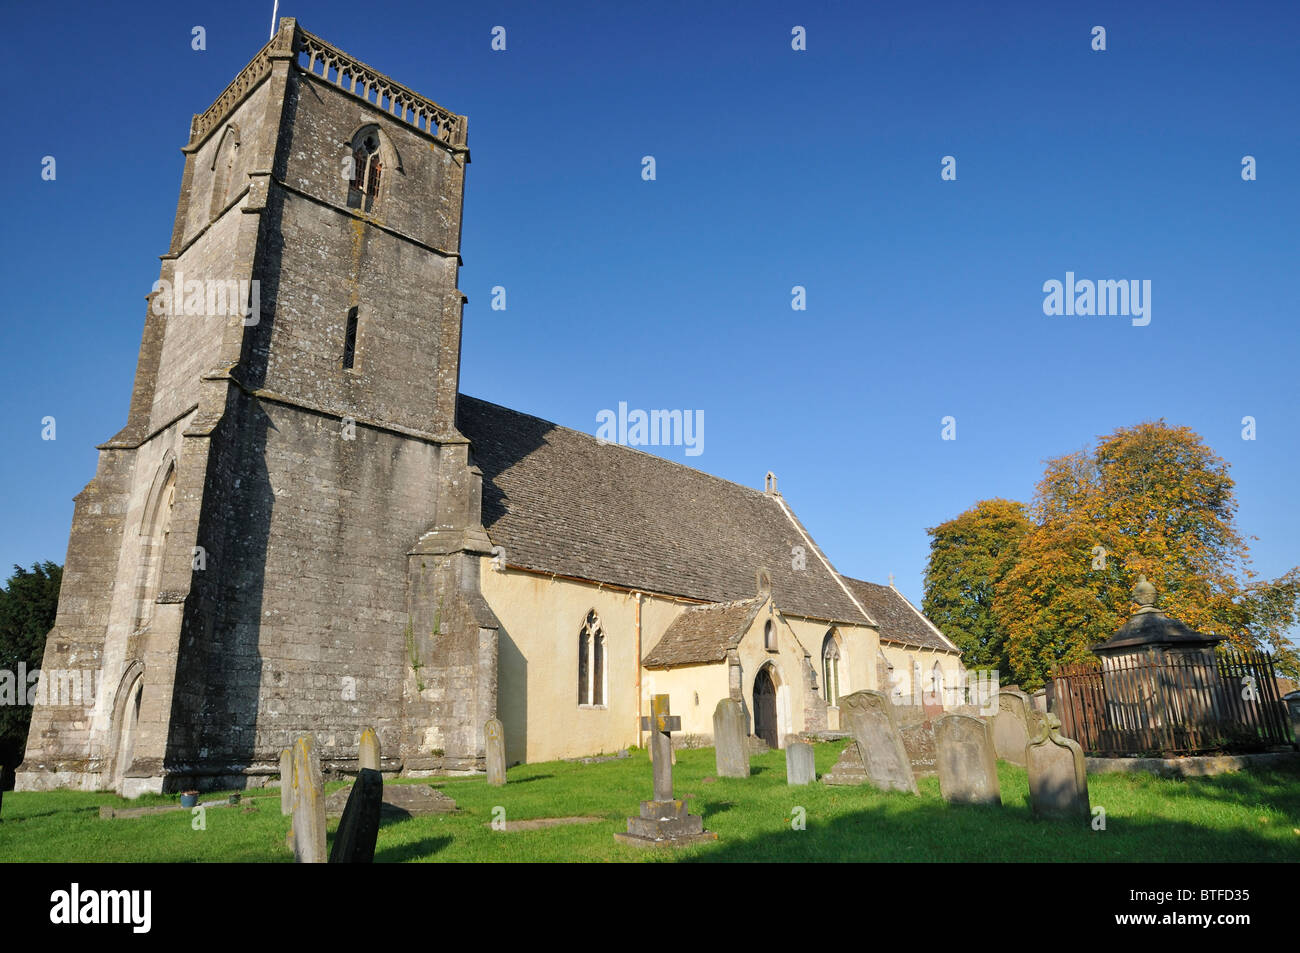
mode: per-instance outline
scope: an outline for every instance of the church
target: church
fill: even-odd
[[[864,687],[902,693],[943,688],[964,676],[958,649],[895,589],[839,575],[767,474],[761,489],[733,484],[680,464],[458,393],[463,295],[457,286],[468,122],[285,19],[269,42],[190,128],[174,228],[147,310],[126,426],[100,447],[96,474],[76,499],[57,617],[45,649],[43,673],[90,669],[101,686],[90,705],[36,704],[18,789],[110,788],[122,793],[253,787],[278,779],[280,753],[298,734],[313,732],[327,771],[355,771],[360,731],[373,726],[382,742],[384,772],[414,776],[482,771],[485,721],[501,718],[509,764],[592,755],[642,744],[641,720],[654,693],[668,693],[686,743],[709,744],[717,701],[742,700],[754,738],[780,748],[789,734],[838,729],[838,699]]]

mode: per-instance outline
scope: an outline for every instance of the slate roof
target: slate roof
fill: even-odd
[[[948,651],[956,651],[956,647],[935,632],[922,615],[908,600],[890,586],[879,585],[845,576],[844,580],[867,611],[876,620],[881,640]]]
[[[760,566],[771,571],[773,599],[785,614],[856,624],[869,623],[813,549],[806,551],[806,569],[792,569],[792,546],[808,546],[777,498],[632,448],[598,442],[594,436],[461,394],[456,427],[471,441],[472,460],[483,472],[483,523],[493,543],[503,546],[507,565],[712,602],[750,600],[756,595],[755,572]]]
[[[660,640],[646,656],[643,664],[648,668],[665,668],[675,666],[712,663],[724,660],[728,649],[738,645],[767,599],[757,597],[749,600],[692,607],[682,612],[669,626]]]

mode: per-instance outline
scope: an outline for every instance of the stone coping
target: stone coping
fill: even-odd
[[[1300,766],[1300,752],[1263,752],[1265,753],[1192,756],[1176,758],[1107,758],[1087,757],[1085,761],[1088,773],[1148,773],[1168,777],[1188,777],[1211,776],[1256,767],[1271,767],[1296,764]]]

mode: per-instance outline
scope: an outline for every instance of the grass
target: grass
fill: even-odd
[[[999,762],[1003,808],[950,807],[941,799],[936,778],[919,779],[920,797],[880,792],[868,787],[786,786],[783,753],[771,752],[753,758],[751,778],[704,781],[714,774],[713,749],[679,750],[675,789],[720,837],[716,843],[674,850],[640,850],[615,843],[612,836],[650,793],[651,773],[645,753],[598,764],[554,762],[512,768],[505,788],[490,788],[483,779],[435,779],[433,783],[456,800],[461,812],[385,822],[379,834],[376,862],[629,861],[1201,861],[1300,861],[1300,770],[1292,767],[1190,779],[1110,774],[1090,777],[1091,804],[1106,808],[1106,829],[1098,832],[1081,823],[1038,821],[1030,814],[1025,770]],[[280,814],[278,789],[245,792],[240,806],[207,808],[205,831],[193,831],[191,812],[181,811],[129,819],[99,820],[98,806],[126,807],[178,803],[177,796],[146,796],[129,803],[108,792],[6,793],[0,823],[0,861],[107,862],[292,862],[284,841],[290,820]],[[500,806],[507,820],[584,815],[603,817],[603,822],[513,833],[492,830],[493,808]],[[816,745],[818,773],[830,771],[844,743]],[[791,829],[796,806],[806,811],[806,830]],[[225,800],[214,792],[201,800]]]

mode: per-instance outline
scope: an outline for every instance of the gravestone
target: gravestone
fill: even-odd
[[[952,714],[938,719],[935,729],[939,782],[942,796],[948,803],[1000,805],[1000,789],[990,725],[978,718]]]
[[[934,732],[935,722],[926,716],[924,709],[919,706],[894,706],[895,720],[907,754],[909,765],[914,777],[930,776],[937,774],[936,748]]]
[[[750,776],[749,752],[747,741],[748,729],[747,718],[741,701],[725,697],[718,702],[713,717],[716,774],[721,777],[746,778]]]
[[[1074,741],[1058,734],[1062,723],[1054,713],[1047,713],[1042,721],[1040,731],[1029,743],[1026,757],[1031,807],[1035,815],[1041,817],[1062,817],[1087,821],[1091,819],[1084,755],[1079,745]]]
[[[1047,710],[1047,694],[1046,689],[1039,689],[1033,693],[1032,700],[1032,708],[1037,711],[1045,714]]]
[[[287,816],[292,814],[293,802],[293,753],[291,749],[287,748],[282,751],[280,759],[281,789],[281,807],[282,815]]]
[[[1003,690],[998,693],[998,709],[992,721],[992,733],[997,758],[1021,765],[1025,765],[1025,749],[1031,736],[1032,718],[1032,700],[1020,690]]]
[[[812,783],[816,780],[814,753],[812,745],[802,741],[790,734],[786,739],[785,751],[787,772],[787,785],[804,785]]]
[[[329,863],[373,863],[383,799],[383,784],[382,775],[377,769],[361,768],[353,786],[337,830],[333,846],[329,856]]]
[[[381,748],[376,732],[371,728],[365,728],[360,737],[358,763],[358,769],[380,770]]]
[[[311,735],[302,735],[295,740],[293,751],[293,778],[292,841],[296,863],[327,863],[326,844],[326,818],[323,794],[323,781],[318,754]]]
[[[914,777],[910,769],[909,760],[895,721],[891,702],[884,692],[865,690],[852,693],[840,699],[842,723],[853,736],[869,783],[883,790],[895,790],[918,794]]]
[[[1287,694],[1284,698],[1289,714],[1294,746],[1300,751],[1300,691],[1296,691]]]
[[[650,732],[653,764],[653,799],[641,802],[640,816],[629,818],[627,832],[612,835],[617,841],[634,846],[677,846],[708,840],[716,840],[717,834],[703,830],[702,818],[688,813],[685,801],[673,799],[671,732],[680,729],[680,718],[670,714],[668,694],[656,694],[652,700],[652,715],[642,718],[641,729]]]
[[[868,779],[856,743],[851,741],[842,750],[839,758],[829,773],[822,775],[821,782],[828,785],[843,785],[847,786],[865,784]]]
[[[506,784],[506,771],[504,734],[502,722],[496,718],[487,719],[484,730],[485,737],[487,781],[490,786],[502,786]]]

